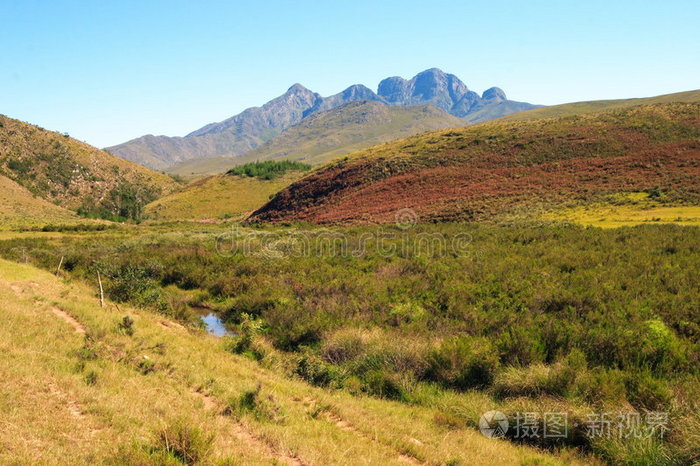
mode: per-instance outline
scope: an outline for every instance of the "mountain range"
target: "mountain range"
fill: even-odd
[[[354,151],[392,140],[432,130],[464,126],[464,121],[432,105],[412,106],[389,106],[379,101],[361,100],[348,103],[330,110],[316,113],[310,116],[254,149],[237,157],[219,157],[189,160],[172,166],[167,170],[171,173],[189,177],[222,173],[233,166],[256,161],[279,159],[297,160],[314,165],[321,164]]]
[[[391,106],[409,106],[432,105],[470,123],[478,122],[537,107],[532,104],[508,100],[504,92],[495,86],[480,95],[470,89],[456,76],[434,68],[422,72],[409,80],[398,77],[386,78],[380,82],[376,93],[364,85],[356,84],[335,95],[323,97],[299,84],[294,84],[282,95],[259,107],[250,108],[224,121],[209,124],[183,137],[175,137],[146,135],[106,149],[115,155],[151,168],[165,170],[174,165],[190,160],[240,156],[263,144],[282,132],[313,115],[340,107],[351,102],[362,101],[374,101]]]

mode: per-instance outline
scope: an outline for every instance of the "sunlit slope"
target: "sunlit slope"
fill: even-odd
[[[433,106],[390,106],[374,101],[356,101],[331,110],[310,116],[253,150],[239,157],[228,158],[224,157],[184,162],[171,168],[169,172],[183,175],[220,173],[233,166],[256,161],[283,159],[298,160],[315,165],[322,164],[357,150],[388,141],[436,129],[465,126],[467,122]]]
[[[676,93],[644,98],[589,101],[570,103],[544,107],[512,114],[499,118],[498,121],[508,121],[529,120],[542,118],[561,117],[582,114],[593,113],[617,109],[622,109],[644,104],[673,103],[693,103],[700,102],[700,90],[695,90],[684,92]]]
[[[288,174],[272,180],[262,180],[255,178],[226,175],[213,176],[200,180],[189,185],[182,190],[157,200],[146,206],[146,212],[149,217],[160,220],[193,220],[239,218],[251,212],[265,204],[275,193],[287,186],[300,177],[301,173],[296,172]]]
[[[4,176],[0,176],[0,229],[10,228],[40,226],[52,223],[71,223],[80,220],[76,214],[34,195],[21,186]]]
[[[490,221],[502,218],[539,218],[542,212],[571,205],[584,205],[605,200],[607,196],[622,192],[648,192],[665,205],[700,205],[700,104],[655,104],[589,115],[527,121],[500,122],[428,133],[359,151],[342,160],[322,168],[288,187],[251,217],[255,221],[307,221],[323,223],[393,223],[397,210],[408,208],[423,221],[456,220]]]
[[[0,462],[8,464],[194,464],[286,464],[291,465],[398,464],[470,464],[477,457],[480,464],[572,464],[555,456],[502,441],[488,439],[469,427],[449,428],[435,422],[435,410],[375,399],[353,397],[341,391],[325,391],[281,376],[244,357],[227,353],[222,342],[200,331],[187,329],[158,315],[107,302],[104,308],[99,307],[94,290],[76,282],[64,281],[42,270],[0,260],[0,317],[0,347],[6,357],[0,358],[0,407],[3,413],[3,427],[0,431]],[[249,409],[237,409],[242,399],[252,399]],[[127,315],[133,323],[124,325]]]
[[[366,102],[353,102],[353,103],[309,117],[241,158],[248,161],[277,159],[281,158],[299,160],[313,164],[320,164],[357,150],[384,142],[422,132],[450,127],[465,126],[465,122],[434,106],[406,107],[391,107],[378,102]]]
[[[65,135],[47,130],[0,115],[0,173],[18,183],[37,196],[69,209],[76,209],[82,206],[97,206],[107,202],[125,190],[130,190],[146,198],[154,198],[172,191],[177,185],[170,177],[117,157]]]

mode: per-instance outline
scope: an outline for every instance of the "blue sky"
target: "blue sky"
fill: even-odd
[[[179,0],[103,1],[0,0],[0,113],[57,130],[103,148],[145,134],[181,135],[272,99],[297,82],[325,96],[358,82],[375,89],[381,78],[398,75],[408,78],[432,66],[459,76],[470,89],[480,92],[491,86],[503,87],[510,99],[546,104],[595,99],[647,96],[700,88],[700,1],[611,0],[549,1],[378,1],[187,1]]]

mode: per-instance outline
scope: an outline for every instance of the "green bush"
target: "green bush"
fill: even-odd
[[[214,435],[206,432],[186,420],[180,420],[176,421],[165,428],[157,434],[156,445],[156,449],[164,452],[179,460],[182,464],[192,465],[201,462],[207,458],[211,450],[214,439]]]
[[[499,363],[495,348],[485,339],[466,337],[459,337],[445,341],[429,355],[427,377],[446,386],[462,390],[487,387],[491,384],[498,369]]]
[[[295,369],[294,373],[311,384],[317,386],[327,387],[332,386],[340,386],[343,380],[343,376],[339,369],[331,364],[326,363],[319,358],[309,354],[305,354],[299,358]]]
[[[365,390],[370,394],[382,398],[401,401],[408,401],[408,396],[396,374],[391,374],[384,370],[373,370],[364,375],[363,379]]]

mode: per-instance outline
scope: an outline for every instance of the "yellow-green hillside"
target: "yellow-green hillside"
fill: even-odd
[[[183,175],[220,173],[234,166],[256,161],[284,159],[298,160],[315,165],[319,165],[357,150],[392,140],[431,130],[465,126],[467,122],[433,106],[390,106],[374,101],[356,101],[331,110],[310,116],[253,150],[239,157],[220,157],[213,159],[186,161],[171,168],[169,172]]]
[[[226,352],[224,342],[155,314],[109,303],[100,309],[94,290],[75,281],[64,281],[32,267],[0,260],[0,318],[0,349],[6,357],[0,358],[0,409],[3,413],[0,434],[0,463],[7,464],[278,464],[301,465],[398,464],[563,464],[565,459],[498,440],[488,439],[470,428],[449,428],[437,422],[434,409],[350,395],[340,391],[327,391],[285,378],[247,358]]]
[[[24,188],[6,177],[0,175],[0,229],[37,226],[45,225],[51,223],[73,223],[81,220],[75,213],[51,203],[39,197],[35,196]]]
[[[542,107],[505,116],[498,119],[497,121],[506,121],[529,120],[544,118],[562,117],[581,114],[593,113],[617,109],[622,109],[644,104],[679,103],[691,103],[700,102],[700,90],[694,90],[685,92],[675,93],[645,98],[606,100],[577,102],[551,106]]]
[[[236,218],[246,215],[265,204],[275,193],[284,188],[304,174],[297,172],[293,172],[272,180],[261,180],[256,178],[226,175],[217,175],[206,178],[193,183],[181,190],[150,203],[146,207],[146,213],[151,218],[162,220],[190,220]]]

